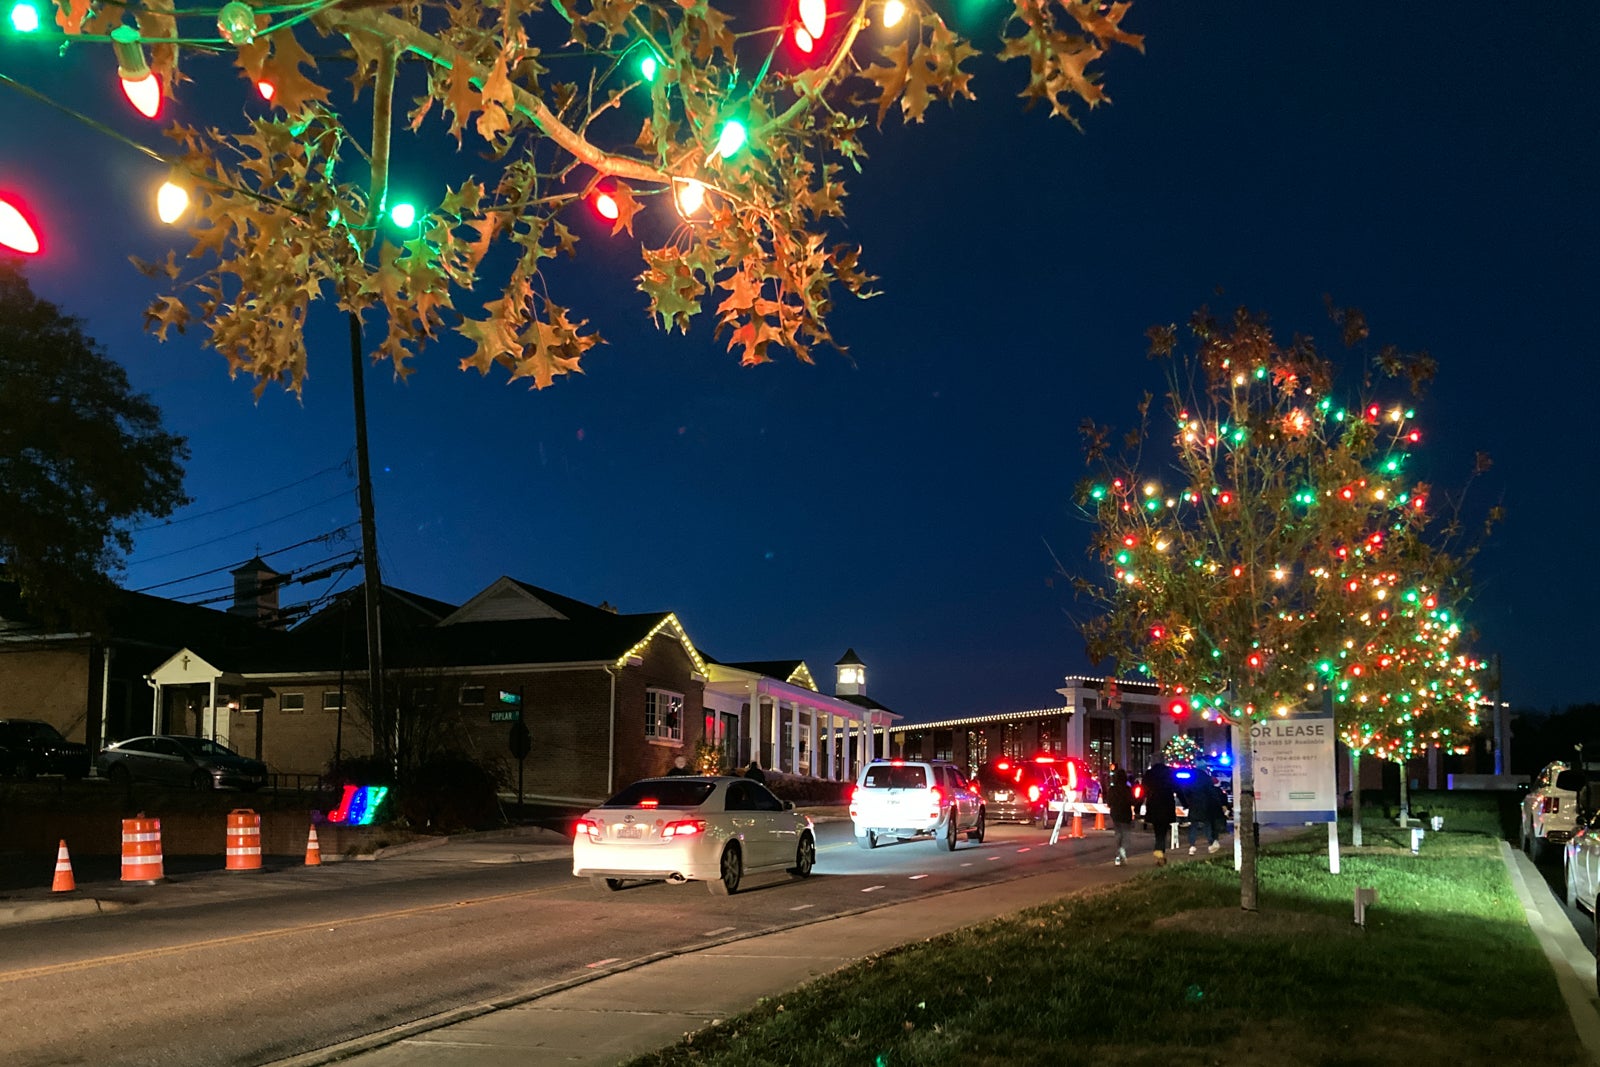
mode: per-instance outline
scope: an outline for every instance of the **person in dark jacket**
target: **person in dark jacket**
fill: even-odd
[[[766,785],[766,777],[764,772],[757,760],[752,760],[744,772],[743,777],[760,783]]]
[[[1189,842],[1189,856],[1197,853],[1198,834],[1202,829],[1208,836],[1207,852],[1214,853],[1219,850],[1219,830],[1225,819],[1224,796],[1207,770],[1202,767],[1196,767],[1190,788],[1186,792],[1185,800],[1189,816],[1188,838]]]
[[[1154,831],[1154,846],[1153,853],[1157,866],[1166,865],[1166,846],[1171,833],[1171,828],[1176,819],[1176,796],[1171,771],[1158,754],[1155,761],[1147,770],[1142,778],[1143,810],[1144,820]]]
[[[1125,770],[1115,766],[1110,773],[1110,782],[1104,794],[1104,801],[1108,806],[1110,816],[1116,836],[1117,851],[1114,863],[1119,866],[1125,864],[1127,857],[1127,845],[1134,825],[1134,796]]]

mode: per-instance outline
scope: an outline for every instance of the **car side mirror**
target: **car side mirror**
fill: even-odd
[[[787,811],[791,811],[795,809],[795,805],[793,801],[783,801],[783,810]]]

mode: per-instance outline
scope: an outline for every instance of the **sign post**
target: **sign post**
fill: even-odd
[[[500,699],[503,704],[512,705],[516,707],[515,718],[509,733],[508,743],[511,754],[518,760],[518,818],[522,817],[524,798],[524,778],[525,760],[531,749],[531,737],[523,717],[523,692],[520,688],[516,694],[500,690]]]

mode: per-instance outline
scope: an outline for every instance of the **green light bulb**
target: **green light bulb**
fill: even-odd
[[[40,19],[38,10],[30,0],[20,0],[12,8],[10,14],[10,20],[15,30],[20,33],[31,33],[37,31],[40,25]]]
[[[739,150],[746,142],[748,134],[744,125],[736,120],[731,120],[725,124],[720,132],[716,148],[716,153],[726,160]]]
[[[398,227],[402,229],[409,229],[414,225],[416,217],[416,209],[413,204],[402,202],[394,205],[389,214],[391,221]]]
[[[640,75],[646,83],[653,82],[658,71],[658,64],[656,59],[653,55],[647,54],[640,61],[638,67]]]

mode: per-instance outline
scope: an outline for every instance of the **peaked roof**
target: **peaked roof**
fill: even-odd
[[[802,660],[776,660],[774,661],[749,661],[721,664],[724,666],[761,675],[817,691],[817,687],[806,663]]]
[[[857,656],[853,648],[849,648],[839,660],[835,664],[836,666],[847,665],[866,665]]]
[[[505,621],[524,619],[551,619],[576,621],[601,616],[613,616],[617,613],[503,575],[440,621],[440,626],[452,626],[468,622]]]

